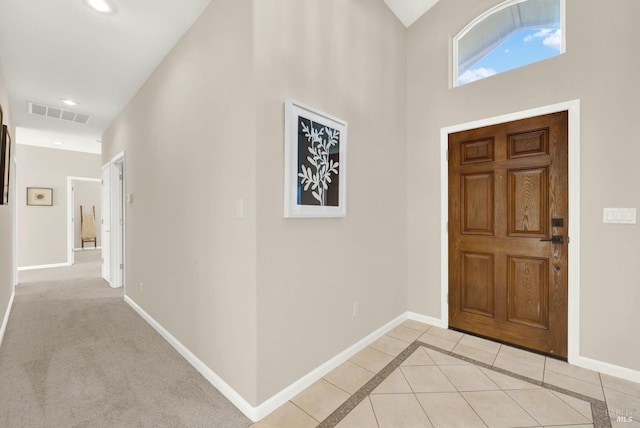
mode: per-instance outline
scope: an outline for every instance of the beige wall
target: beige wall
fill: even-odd
[[[82,248],[81,237],[81,228],[80,205],[85,213],[93,213],[93,207],[95,207],[95,219],[97,246],[101,246],[101,183],[93,181],[73,180],[74,194],[74,248],[78,249]],[[94,248],[93,243],[85,243],[85,248]]]
[[[269,397],[402,313],[406,312],[405,109],[405,29],[382,1],[360,0],[344,1],[254,0],[257,140],[258,324],[258,402]],[[348,121],[348,140],[347,217],[336,219],[283,219],[283,197],[284,101],[290,97]],[[353,304],[360,302],[360,315],[353,318]]]
[[[8,205],[0,205],[0,325],[4,317],[12,294],[14,289],[15,281],[14,275],[15,271],[14,248],[14,209],[16,202],[15,188],[16,166],[12,161],[10,172],[11,173],[10,182],[10,192],[9,196],[10,200]],[[8,97],[1,65],[0,66],[0,102],[3,112],[3,123],[7,125],[9,130],[9,134],[12,138],[12,158],[15,157],[15,128],[12,123]]]
[[[581,188],[580,355],[640,371],[640,343],[632,338],[629,328],[640,323],[640,314],[636,304],[640,299],[640,265],[637,261],[640,253],[640,230],[639,226],[607,225],[602,223],[602,208],[607,207],[640,207],[640,193],[637,188],[640,177],[635,161],[640,155],[637,97],[640,92],[640,83],[632,74],[640,64],[636,53],[640,51],[640,40],[635,32],[635,18],[640,12],[640,3],[634,0],[618,0],[613,7],[602,7],[602,3],[594,0],[567,0],[567,52],[561,56],[457,88],[449,89],[449,40],[475,17],[501,1],[448,0],[440,2],[408,30],[407,92],[408,100],[407,162],[408,242],[408,278],[409,310],[435,317],[440,317],[440,151],[440,129],[444,127],[575,99],[581,99]]]
[[[256,338],[255,121],[255,111],[253,95],[251,9],[250,1],[214,0],[195,24],[177,44],[103,136],[103,162],[125,149],[127,193],[133,194],[133,203],[126,206],[126,294],[250,403],[256,404]],[[244,208],[242,217],[237,215],[236,207],[240,199]]]
[[[100,178],[101,155],[18,144],[16,152],[20,168],[20,173],[17,180],[17,259],[18,267],[23,267],[63,263],[67,263],[67,176]],[[53,188],[53,206],[26,206],[26,191],[27,187]]]
[[[440,314],[440,183],[439,140],[442,127],[580,98],[582,102],[582,238],[582,355],[638,370],[637,346],[620,332],[640,321],[633,305],[639,299],[638,232],[637,226],[607,226],[600,223],[603,206],[638,206],[638,174],[632,164],[640,149],[633,143],[636,82],[629,73],[636,68],[632,52],[639,51],[631,20],[640,10],[635,0],[621,0],[615,11],[599,9],[595,0],[568,0],[567,54],[464,87],[449,89],[449,39],[475,17],[499,1],[443,0],[407,31],[381,1],[214,0],[103,136],[103,163],[122,150],[126,152],[126,192],[134,195],[133,203],[127,205],[127,294],[252,405],[257,405],[406,310],[438,318]],[[336,219],[283,219],[283,100],[291,97],[349,122],[347,217]],[[360,302],[360,316],[351,316],[355,301]],[[315,259],[303,252],[312,245]],[[608,30],[592,33],[603,24]]]

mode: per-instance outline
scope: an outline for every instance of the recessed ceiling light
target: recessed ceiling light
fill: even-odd
[[[87,4],[93,8],[95,10],[102,13],[109,14],[114,13],[115,9],[113,5],[107,0],[86,0]]]
[[[64,144],[64,143],[59,141],[55,141],[54,143],[53,141],[53,144],[59,146]]]
[[[63,99],[61,100],[65,105],[70,106],[74,106],[78,105],[78,103],[70,99]]]

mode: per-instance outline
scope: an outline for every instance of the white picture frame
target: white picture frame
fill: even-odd
[[[347,151],[348,125],[345,121],[288,98],[285,102],[285,126],[284,217],[292,218],[346,217]]]

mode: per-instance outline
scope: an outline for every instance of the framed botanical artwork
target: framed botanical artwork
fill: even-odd
[[[10,177],[11,155],[11,138],[6,125],[2,125],[0,129],[1,138],[0,139],[0,193],[1,191],[0,205],[8,205],[9,201]]]
[[[53,189],[51,188],[43,188],[27,187],[27,205],[40,206],[53,206],[53,201],[52,197]]]
[[[346,217],[347,132],[348,126],[347,122],[288,98],[285,103],[285,162],[284,217]]]

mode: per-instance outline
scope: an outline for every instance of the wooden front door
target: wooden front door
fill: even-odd
[[[449,327],[560,357],[567,357],[568,177],[568,112],[562,112],[449,134]]]

